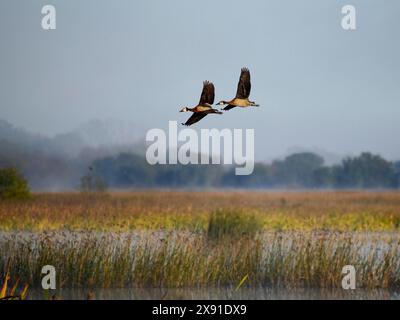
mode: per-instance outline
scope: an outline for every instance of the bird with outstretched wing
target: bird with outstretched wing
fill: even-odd
[[[181,124],[189,126],[196,123],[202,119],[207,115],[212,113],[217,114],[221,114],[223,113],[211,107],[214,102],[215,96],[215,89],[214,84],[208,81],[203,81],[203,88],[198,105],[192,108],[187,107],[183,107],[179,112],[193,112],[192,116],[184,123]]]
[[[250,72],[248,68],[242,68],[239,80],[237,87],[237,90],[235,98],[229,101],[222,100],[216,105],[222,105],[226,106],[222,109],[226,111],[236,107],[248,107],[253,106],[258,107],[259,105],[254,102],[249,100],[251,89],[251,81]]]

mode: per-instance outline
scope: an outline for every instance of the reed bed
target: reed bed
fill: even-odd
[[[156,230],[160,229],[173,230],[207,231],[210,213],[219,210],[244,212],[255,217],[266,231],[281,231],[300,230],[306,231],[319,230],[346,231],[400,231],[400,192],[229,192],[176,192],[142,191],[144,192],[117,192],[99,196],[91,196],[75,193],[35,194],[32,200],[22,201],[0,201],[0,230],[7,231],[19,230],[34,231],[62,230],[107,231],[126,232],[134,230]]]
[[[32,199],[25,201],[4,201],[0,203],[0,280],[10,275],[9,283],[23,283],[32,288],[41,288],[41,268],[45,265],[54,265],[57,273],[57,288],[194,288],[229,287],[241,289],[245,287],[298,288],[341,288],[343,265],[353,265],[357,271],[357,288],[376,289],[400,288],[400,193],[389,192],[177,192],[142,191],[126,193],[116,192],[99,196],[75,193],[49,194],[35,194]]]
[[[49,264],[54,266],[57,272],[58,288],[102,288],[153,287],[168,288],[237,286],[243,278],[247,279],[242,286],[258,286],[294,288],[341,288],[342,268],[346,265],[354,265],[357,272],[357,288],[398,288],[400,284],[400,239],[398,235],[386,233],[370,234],[358,233],[320,232],[259,232],[251,237],[243,235],[238,238],[225,237],[217,241],[210,239],[206,232],[170,231],[142,231],[144,232],[126,233],[72,232],[3,234],[0,243],[0,268],[9,262],[10,274],[19,277],[20,281],[35,289],[40,287],[42,266]]]

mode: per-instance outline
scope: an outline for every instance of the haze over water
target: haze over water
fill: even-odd
[[[298,148],[320,150],[342,156],[367,151],[380,154],[390,160],[400,159],[399,120],[400,46],[398,39],[400,3],[394,0],[380,2],[369,0],[352,0],[357,12],[357,31],[344,31],[341,26],[341,9],[347,2],[334,0],[280,1],[204,1],[200,4],[177,0],[165,2],[157,0],[136,2],[122,1],[115,3],[108,1],[51,1],[57,11],[57,30],[47,31],[41,29],[41,9],[45,2],[4,0],[0,4],[0,35],[3,42],[0,58],[0,118],[27,130],[48,135],[69,132],[92,119],[126,121],[139,130],[135,137],[144,137],[147,128],[167,128],[168,120],[183,121],[187,115],[176,112],[184,105],[195,105],[198,101],[203,80],[212,80],[216,86],[216,99],[228,99],[234,96],[241,66],[249,67],[252,74],[252,99],[261,104],[261,108],[250,110],[233,110],[220,117],[208,117],[195,128],[254,128],[256,133],[256,160],[269,160]]]

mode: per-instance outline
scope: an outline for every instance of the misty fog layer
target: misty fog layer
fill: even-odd
[[[372,0],[355,0],[350,2],[356,8],[357,28],[353,31],[345,31],[341,25],[343,3],[333,0],[283,1],[279,0],[221,1],[204,0],[200,3],[179,0],[129,1],[88,0],[52,1],[57,13],[57,30],[42,30],[41,25],[43,3],[35,1],[1,0],[0,5],[0,36],[2,43],[0,58],[0,118],[27,130],[49,136],[70,132],[93,119],[124,121],[140,125],[140,135],[144,136],[147,128],[166,128],[169,120],[184,121],[188,115],[178,112],[183,105],[193,106],[198,102],[203,80],[213,81],[216,89],[216,100],[233,98],[241,67],[250,68],[252,83],[251,99],[260,104],[260,108],[249,110],[232,110],[220,117],[208,117],[197,124],[195,128],[254,128],[256,133],[257,160],[262,161],[305,150],[332,153],[336,162],[346,155],[355,156],[366,150],[394,161],[400,158],[400,132],[399,120],[400,44],[398,40],[400,1],[387,0],[383,3]],[[108,144],[108,134],[99,132],[98,137]]]
[[[311,188],[337,189],[350,188],[377,189],[398,188],[400,184],[400,162],[390,162],[380,156],[366,152],[354,157],[347,157],[334,164],[327,164],[322,156],[314,152],[298,152],[268,163],[260,162],[255,164],[254,172],[248,176],[236,176],[234,166],[220,165],[149,165],[144,155],[146,149],[142,138],[131,138],[132,143],[117,143],[124,140],[118,138],[119,130],[113,130],[110,126],[105,129],[104,123],[90,123],[87,128],[50,138],[45,136],[36,135],[15,127],[4,121],[0,121],[0,168],[15,167],[25,176],[33,190],[52,191],[72,190],[91,191],[103,191],[109,189],[154,188],[183,188],[187,187],[202,188],[218,187],[229,188]],[[105,131],[109,134],[107,144],[95,143],[96,137]],[[116,137],[115,142],[111,141],[109,137]]]

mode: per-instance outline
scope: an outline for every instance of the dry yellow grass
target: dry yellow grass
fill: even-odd
[[[25,285],[21,291],[20,294],[16,294],[16,291],[19,284],[19,277],[11,287],[9,287],[10,275],[10,261],[9,259],[5,268],[6,270],[3,279],[0,278],[1,282],[0,289],[0,300],[11,300],[15,299],[24,300],[27,294],[28,290],[28,284],[25,284]]]
[[[102,196],[90,196],[74,193],[36,194],[33,200],[14,202],[7,201],[0,203],[0,230],[29,230],[34,231],[67,229],[76,230],[125,231],[139,229],[156,229],[160,228],[202,230],[206,230],[209,214],[215,210],[234,210],[258,216],[261,220],[265,230],[328,230],[351,231],[394,231],[400,229],[400,193],[396,192],[180,192],[143,191],[139,192],[117,192]]]
[[[236,286],[245,279],[244,286],[272,286],[331,288],[340,287],[342,266],[349,264],[357,266],[358,285],[367,288],[398,288],[400,284],[400,242],[397,232],[400,227],[400,193],[391,192],[181,192],[144,191],[95,195],[85,195],[77,193],[37,194],[32,200],[1,202],[0,207],[0,230],[13,232],[3,232],[0,244],[0,266],[10,260],[10,273],[33,287],[39,287],[41,267],[46,264],[55,265],[58,271],[60,286],[73,287],[159,287]],[[0,270],[0,276],[7,273],[8,269]],[[355,232],[351,231],[379,231],[375,232]],[[15,232],[28,230],[35,232]]]

